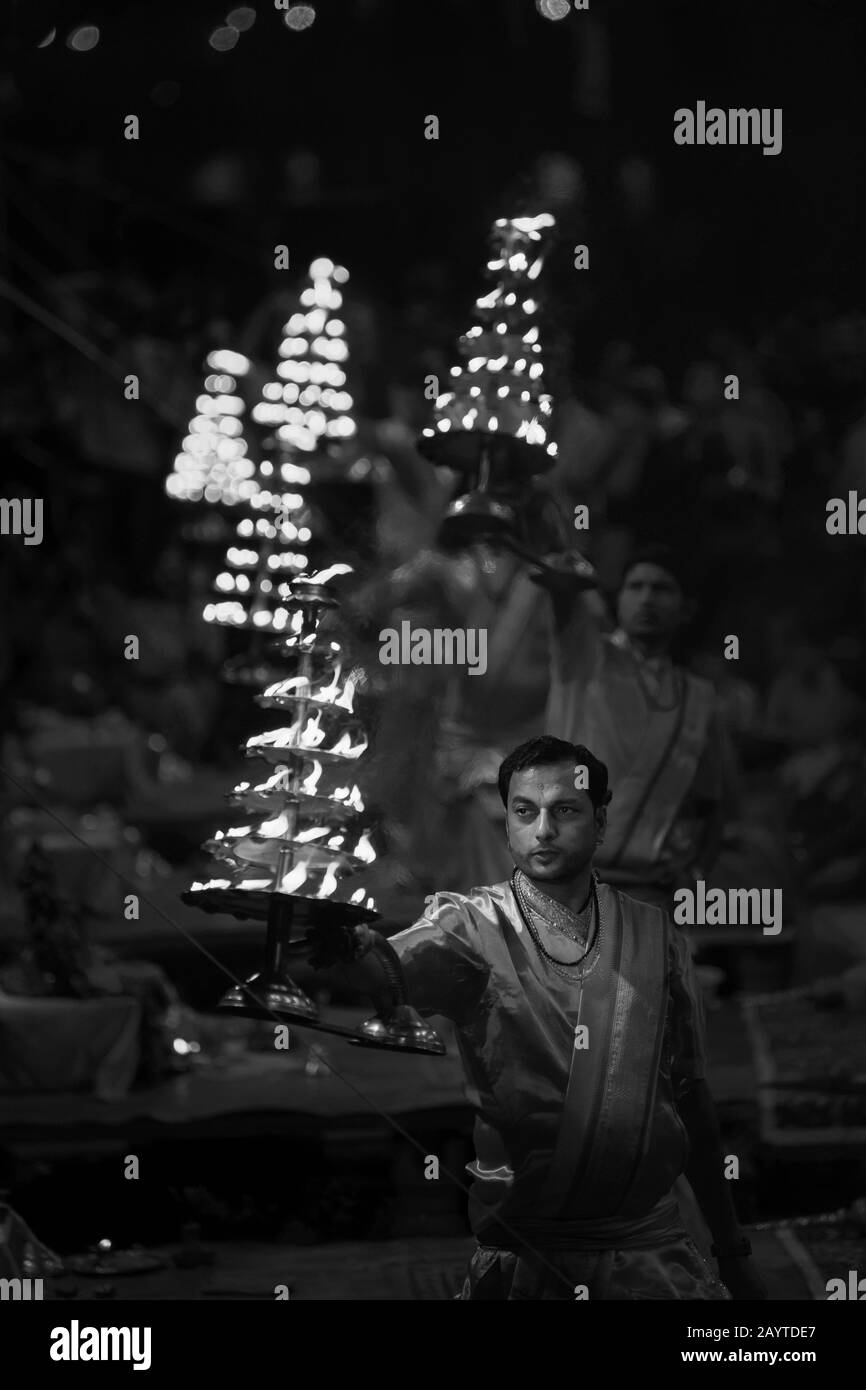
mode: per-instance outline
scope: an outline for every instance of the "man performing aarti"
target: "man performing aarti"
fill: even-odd
[[[321,936],[314,966],[344,964],[344,980],[385,1006],[389,987],[381,950],[397,952],[411,1001],[422,1014],[452,1019],[477,1108],[469,1217],[478,1242],[460,1295],[461,1299],[721,1299],[766,1297],[750,1263],[726,1181],[715,1112],[704,1076],[703,1018],[687,952],[664,912],[598,881],[592,862],[605,837],[609,801],[607,768],[587,748],[545,735],[522,744],[505,759],[498,773],[513,871],[510,879],[466,893],[434,894],[423,917],[385,943],[369,927],[341,928]],[[685,1170],[712,1231],[720,1280],[683,1229],[672,1187]]]
[[[553,622],[551,683],[544,727],[559,737],[590,746],[607,766],[617,794],[609,813],[606,837],[595,862],[601,879],[637,897],[670,907],[674,888],[690,885],[710,872],[718,854],[724,822],[733,809],[733,756],[711,683],[674,664],[670,647],[689,616],[690,604],[678,560],[665,546],[648,546],[635,553],[624,571],[616,606],[618,625],[610,635],[602,630],[600,601],[597,593],[577,592],[568,581],[559,585],[543,572],[535,577],[551,591]]]

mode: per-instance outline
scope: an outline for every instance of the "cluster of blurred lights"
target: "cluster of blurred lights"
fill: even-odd
[[[251,500],[259,490],[253,463],[247,456],[247,445],[243,437],[242,417],[245,409],[243,398],[237,394],[237,378],[246,375],[250,368],[249,360],[241,354],[229,351],[214,351],[206,359],[210,371],[205,380],[205,393],[198,397],[195,404],[197,415],[190,421],[188,433],[174,462],[174,468],[165,485],[167,494],[177,500],[231,504]]]
[[[244,537],[256,534],[267,539],[275,539],[277,532],[277,525],[286,521],[288,513],[301,510],[305,506],[303,497],[299,494],[276,494],[261,490],[251,501],[251,506],[255,509],[278,514],[273,522],[268,515],[257,519],[245,518],[238,526],[238,535]]]
[[[229,626],[281,633],[289,629],[294,615],[291,611],[281,605],[275,609],[249,607],[238,599],[227,599],[220,602],[208,604],[202,613],[206,622]],[[297,556],[293,567],[300,573],[306,568],[306,556]],[[289,598],[288,586],[278,586],[283,598]],[[268,593],[273,591],[272,585]]]
[[[351,414],[353,403],[341,365],[348,357],[344,322],[337,316],[343,297],[337,286],[347,283],[349,271],[326,258],[316,258],[309,267],[309,284],[300,295],[301,310],[292,314],[284,326],[275,381],[264,384],[261,399],[251,412],[254,421],[273,430],[279,448],[280,460],[261,459],[248,503],[249,511],[236,528],[236,539],[227,549],[223,570],[215,580],[216,600],[203,609],[206,622],[285,634],[293,616],[285,605],[292,595],[286,583],[308,567],[304,549],[312,539],[304,497],[298,489],[311,481],[311,471],[294,461],[300,452],[311,453],[356,434],[356,426]],[[229,360],[208,361],[214,372],[206,384],[210,394],[197,403],[203,418],[229,404],[219,417],[232,420],[231,385],[232,364]]]
[[[351,414],[353,399],[345,389],[346,375],[339,365],[348,359],[344,321],[331,315],[342,306],[342,295],[336,286],[349,280],[348,271],[326,258],[316,258],[309,267],[310,286],[301,291],[300,300],[305,311],[292,314],[283,328],[283,338],[279,348],[278,381],[266,383],[262,392],[263,399],[253,408],[252,417],[257,423],[274,428],[282,446],[310,453],[318,449],[323,441],[348,439],[356,433],[356,426]]]
[[[306,516],[304,497],[294,493],[275,493],[262,489],[250,501],[251,508],[262,511],[263,515],[244,517],[236,527],[237,542],[228,547],[225,558],[226,568],[215,578],[214,587],[221,601],[208,604],[203,611],[204,621],[221,625],[284,632],[290,615],[282,606],[272,611],[273,604],[283,604],[290,596],[290,590],[282,580],[307,569],[307,556],[298,547],[306,546],[313,536],[309,526],[302,524]]]

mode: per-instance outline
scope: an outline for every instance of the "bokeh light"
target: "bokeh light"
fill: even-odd
[[[294,6],[285,13],[284,22],[288,28],[298,31],[309,28],[314,22],[316,17],[316,12],[313,6],[300,4]]]
[[[209,39],[210,46],[220,52],[229,51],[235,47],[240,37],[239,31],[233,26],[224,26],[214,30]]]
[[[545,18],[552,21],[562,20],[568,16],[570,9],[569,0],[536,0],[536,7],[539,13]]]
[[[255,22],[257,17],[255,9],[249,6],[243,6],[231,10],[226,17],[226,24],[242,32],[249,30]]]
[[[67,46],[75,52],[85,52],[94,49],[100,41],[100,29],[94,25],[82,25],[73,30],[67,38]]]
[[[37,48],[47,48],[55,39],[57,32],[56,27],[52,27],[46,34],[42,40],[37,44]]]

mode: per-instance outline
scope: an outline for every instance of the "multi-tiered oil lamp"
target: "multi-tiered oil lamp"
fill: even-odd
[[[194,884],[183,899],[206,909],[267,922],[266,960],[263,970],[228,991],[218,1007],[244,1016],[275,1019],[336,1034],[363,1045],[434,1054],[444,1053],[444,1044],[409,1005],[397,955],[383,937],[374,946],[392,986],[389,1007],[354,1030],[320,1019],[316,1004],[296,985],[288,970],[289,954],[315,941],[315,929],[336,924],[347,926],[375,921],[380,915],[363,887],[349,895],[344,881],[376,859],[368,831],[356,832],[365,805],[351,774],[367,747],[367,736],[353,709],[354,687],[351,676],[343,677],[343,647],[320,630],[323,616],[339,606],[327,587],[328,580],[349,567],[337,565],[322,573],[295,577],[281,587],[282,603],[289,616],[287,633],[277,644],[296,674],[272,681],[256,699],[259,706],[291,717],[289,725],[252,736],[245,745],[246,756],[265,763],[269,773],[261,783],[242,782],[229,797],[232,805],[244,812],[248,823],[216,834],[205,846],[228,876]]]
[[[534,288],[544,260],[543,236],[556,224],[552,215],[544,214],[496,220],[491,234],[492,254],[486,266],[494,287],[476,301],[477,322],[460,339],[459,350],[464,363],[451,369],[452,389],[437,397],[432,424],[424,429],[417,447],[434,463],[446,465],[461,475],[463,491],[448,507],[441,525],[440,542],[447,548],[462,548],[480,542],[508,548],[542,572],[582,587],[592,574],[584,560],[564,554],[543,560],[526,542],[527,495],[536,478],[553,468],[558,449],[550,437],[551,398],[544,386],[544,368],[538,320],[540,304]],[[562,545],[562,527],[554,525],[552,540]]]
[[[451,504],[443,524],[443,539],[463,544],[481,535],[505,537],[517,530],[516,489],[554,465],[556,446],[549,438],[550,397],[544,389],[542,353],[537,320],[539,305],[533,286],[543,264],[541,243],[545,232],[555,224],[552,215],[496,220],[491,236],[493,252],[486,269],[495,286],[476,301],[477,322],[461,338],[459,348],[464,365],[451,368],[452,389],[437,397],[432,425],[423,430],[418,449],[434,462],[446,464],[463,475],[467,491]]]

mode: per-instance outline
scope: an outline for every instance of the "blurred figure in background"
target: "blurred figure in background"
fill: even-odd
[[[598,595],[552,589],[553,659],[546,727],[554,736],[593,747],[609,768],[616,795],[609,811],[608,834],[596,861],[601,878],[637,897],[669,907],[673,890],[705,876],[718,854],[724,822],[733,802],[733,755],[720,717],[712,685],[673,663],[670,647],[691,613],[682,568],[671,552],[660,546],[637,549],[624,571],[617,601],[618,628],[612,633],[603,632],[603,609]]]

